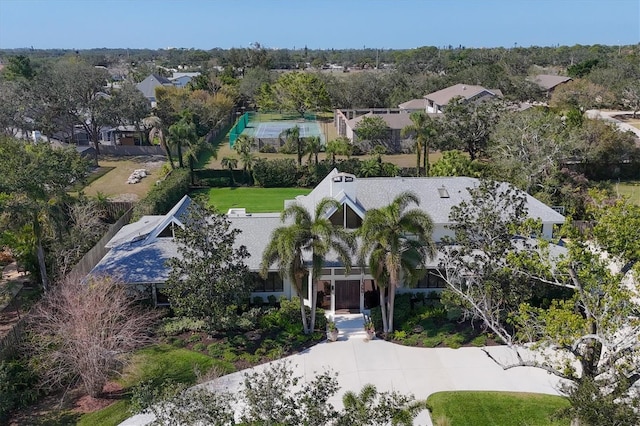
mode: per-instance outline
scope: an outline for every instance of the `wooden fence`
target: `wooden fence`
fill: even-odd
[[[133,208],[129,208],[115,224],[111,225],[107,232],[103,236],[82,258],[71,271],[71,275],[82,276],[86,276],[104,256],[109,251],[105,246],[112,237],[125,225],[129,223],[133,213]]]
[[[15,323],[11,330],[4,336],[0,338],[0,361],[11,357],[17,353],[18,347],[22,339],[27,320],[28,313],[25,313],[23,317],[19,321]]]

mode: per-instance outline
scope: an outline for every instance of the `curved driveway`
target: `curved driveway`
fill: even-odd
[[[557,388],[560,382],[558,378],[541,370],[530,367],[521,367],[505,370],[494,362],[479,348],[462,348],[458,349],[440,348],[432,349],[407,347],[380,340],[367,341],[362,329],[362,315],[346,315],[335,318],[340,332],[338,342],[323,342],[301,353],[287,357],[294,370],[294,374],[307,380],[313,378],[316,372],[329,368],[337,372],[340,386],[339,397],[332,401],[336,407],[342,407],[341,396],[347,390],[359,391],[366,383],[374,384],[380,392],[395,390],[405,394],[412,394],[418,399],[425,399],[434,392],[456,390],[490,390],[558,394]],[[244,372],[240,371],[224,377],[206,386],[236,389],[242,384]],[[490,347],[491,354],[506,362],[514,359],[507,347]],[[141,425],[151,420],[150,417],[137,415],[120,424],[125,426]],[[416,420],[415,425],[432,425],[426,410]],[[254,368],[264,369],[264,365]]]

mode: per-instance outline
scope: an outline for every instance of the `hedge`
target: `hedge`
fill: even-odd
[[[134,209],[132,221],[136,221],[141,217],[145,215],[157,215],[166,214],[182,197],[188,193],[190,185],[190,171],[186,168],[178,168],[173,170],[165,179],[151,189],[146,196],[137,203]]]

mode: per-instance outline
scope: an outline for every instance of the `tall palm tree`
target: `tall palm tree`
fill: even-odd
[[[169,140],[176,146],[179,164],[179,167],[184,168],[182,150],[183,144],[190,146],[194,145],[197,141],[197,134],[195,125],[188,114],[184,114],[179,121],[169,127]]]
[[[142,120],[144,126],[149,129],[149,139],[152,140],[158,138],[161,147],[164,151],[171,168],[173,169],[175,168],[171,154],[171,152],[167,142],[166,136],[168,131],[165,127],[163,121],[159,117],[155,116],[149,116]]]
[[[228,169],[230,174],[230,178],[229,183],[230,186],[233,186],[234,182],[235,182],[233,176],[233,169],[237,168],[238,161],[236,158],[230,157],[223,157],[221,161],[221,166]]]
[[[434,120],[424,112],[419,111],[411,113],[410,118],[413,124],[409,125],[402,129],[402,136],[405,137],[412,134],[415,138],[416,158],[416,175],[420,177],[421,155],[423,155],[423,168],[424,166],[426,176],[429,176],[429,155],[430,149],[429,144],[432,137],[436,135],[436,129]]]
[[[281,132],[280,137],[284,137],[287,143],[295,146],[297,154],[297,160],[298,166],[300,169],[302,162],[302,158],[305,152],[304,147],[304,139],[300,137],[300,130],[299,126],[295,125],[295,126],[287,129]]]
[[[316,136],[311,137],[307,138],[306,145],[306,150],[309,155],[308,159],[308,163],[311,163],[312,156],[315,161],[315,165],[319,164],[318,163],[318,154],[322,148],[320,137]]]
[[[357,233],[361,237],[360,260],[362,264],[367,263],[380,289],[380,302],[383,320],[383,332],[388,333],[393,331],[393,319],[396,288],[402,284],[400,277],[404,276],[404,282],[413,285],[425,270],[424,266],[427,259],[432,259],[435,255],[435,245],[432,238],[433,228],[433,222],[428,214],[417,208],[406,210],[412,204],[419,205],[419,199],[415,193],[408,191],[400,193],[388,206],[367,211],[362,226]],[[385,298],[385,287],[389,292]]]
[[[261,275],[266,276],[271,265],[277,263],[281,275],[291,280],[300,298],[300,306],[304,332],[309,333],[315,328],[315,308],[317,300],[316,282],[320,275],[327,255],[332,252],[337,256],[347,270],[350,270],[352,249],[354,240],[352,234],[342,228],[334,226],[328,218],[328,213],[341,206],[334,198],[324,198],[316,205],[313,216],[304,206],[297,204],[290,205],[281,215],[282,222],[292,218],[292,224],[276,228],[272,234],[271,241],[264,251],[261,266]],[[311,323],[307,327],[302,281],[308,271],[303,258],[304,252],[310,252],[312,259],[312,279]]]

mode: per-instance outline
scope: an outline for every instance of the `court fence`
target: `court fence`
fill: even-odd
[[[240,116],[229,132],[229,139],[230,147],[233,148],[236,140],[248,128],[258,127],[258,123],[279,122],[313,122],[317,121],[317,114],[309,112],[305,113],[301,116],[298,112],[264,111],[259,112],[249,111]],[[252,132],[248,136],[255,137],[254,132]],[[267,138],[271,139],[275,138]]]

